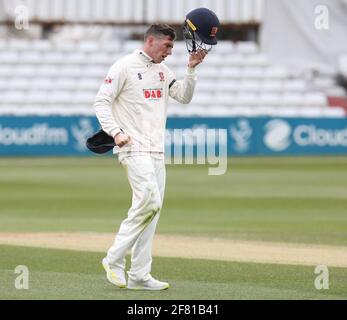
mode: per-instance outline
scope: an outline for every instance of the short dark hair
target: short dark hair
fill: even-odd
[[[146,32],[144,37],[145,41],[147,40],[148,36],[160,37],[165,36],[169,36],[172,41],[176,39],[176,34],[174,29],[170,26],[166,24],[152,24]]]

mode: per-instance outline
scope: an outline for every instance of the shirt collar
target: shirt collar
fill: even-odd
[[[142,50],[137,50],[139,49],[135,50],[135,54],[136,52],[140,57],[146,64],[150,63],[154,63],[153,59],[147,54]]]

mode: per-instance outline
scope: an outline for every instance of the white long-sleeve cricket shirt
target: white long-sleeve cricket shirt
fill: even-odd
[[[140,50],[135,50],[135,52],[126,56],[115,63],[110,69],[96,97],[94,105],[94,110],[103,130],[108,134],[113,137],[122,130],[130,136],[132,140],[132,145],[126,145],[121,148],[116,147],[117,152],[135,151],[148,152],[163,153],[165,146],[165,130],[167,115],[167,109],[169,96],[181,103],[186,104],[190,102],[193,95],[196,79],[196,74],[194,69],[188,69],[183,80],[177,81],[172,71],[163,63],[158,64],[152,63],[150,57]]]

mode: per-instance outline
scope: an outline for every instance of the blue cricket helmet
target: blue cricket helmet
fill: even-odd
[[[209,51],[211,50],[213,45],[216,45],[218,41],[216,35],[218,31],[220,24],[219,20],[216,14],[212,11],[206,8],[200,8],[193,10],[186,15],[186,19],[184,23],[183,30],[184,37],[186,41],[188,52],[194,52],[198,49],[201,49]]]

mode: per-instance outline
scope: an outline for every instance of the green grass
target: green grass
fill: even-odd
[[[195,235],[204,235],[234,239],[279,241],[347,246],[347,157],[283,158],[229,158],[227,174],[220,176],[208,176],[208,166],[168,166],[165,202],[157,232],[170,234]],[[2,245],[0,249],[0,299],[114,299],[118,300],[191,299],[347,299],[347,271],[343,268],[329,268],[330,290],[316,290],[314,286],[314,267],[214,261],[204,260],[154,257],[152,274],[160,279],[169,281],[173,287],[164,292],[134,292],[115,288],[107,282],[100,262],[104,253],[17,247]],[[0,232],[75,231],[116,232],[130,205],[131,196],[125,172],[112,157],[93,157],[86,158],[0,158]],[[30,290],[16,290],[13,285],[17,275],[13,271],[17,265],[26,265],[30,271]]]
[[[205,235],[239,239],[264,240],[322,244],[347,245],[347,157],[285,158],[229,158],[227,174],[220,176],[209,176],[207,166],[169,165],[167,169],[167,183],[164,206],[157,232],[195,235]],[[95,157],[91,158],[0,158],[0,231],[83,231],[116,232],[129,207],[131,199],[130,190],[123,168],[112,157]]]
[[[314,285],[315,275],[313,267],[227,262],[170,258],[154,258],[152,274],[161,279],[169,281],[172,287],[168,290],[161,292],[135,292],[124,289],[119,289],[108,283],[100,262],[104,254],[97,253],[61,250],[30,248],[11,246],[0,246],[0,299],[102,299],[125,300],[178,300],[190,299],[194,300],[271,299],[347,299],[347,274],[346,269],[338,268],[329,268],[329,290],[317,290]],[[13,273],[16,265],[26,265],[29,269],[29,290],[17,290],[13,285],[18,274]]]

